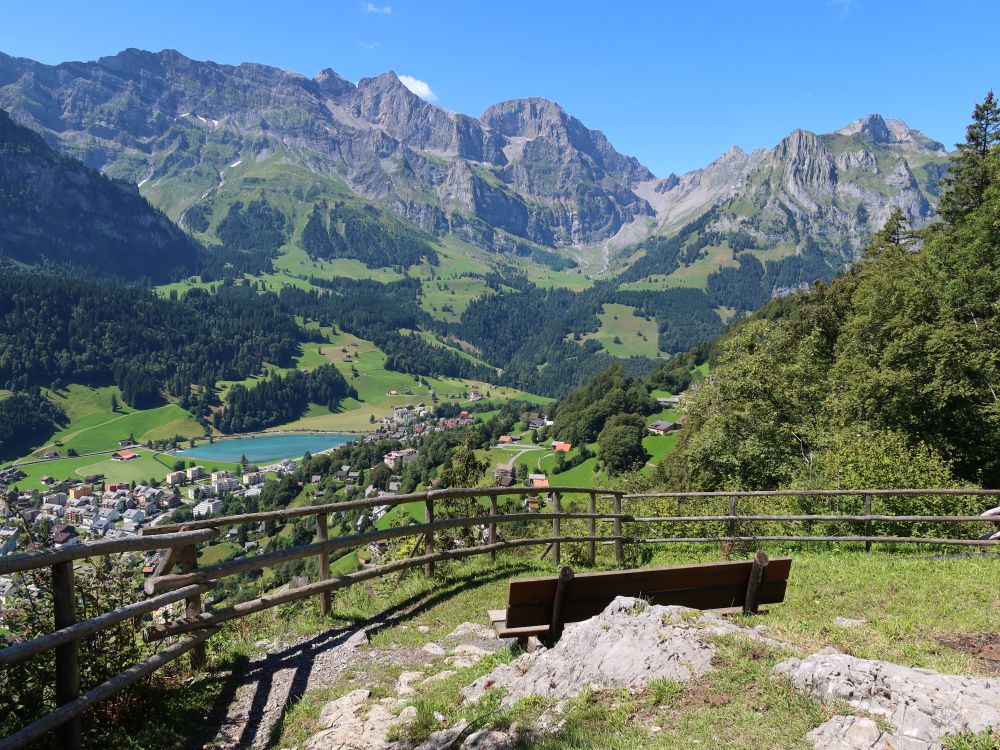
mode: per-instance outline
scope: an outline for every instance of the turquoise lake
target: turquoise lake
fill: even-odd
[[[239,462],[244,455],[252,463],[266,463],[288,458],[297,458],[306,452],[315,453],[353,441],[356,436],[337,434],[276,434],[243,438],[225,439],[178,451],[175,455],[181,458],[210,461]]]

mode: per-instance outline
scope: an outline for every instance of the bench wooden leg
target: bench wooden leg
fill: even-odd
[[[758,550],[753,562],[747,587],[743,611],[744,614],[756,614],[758,610],[759,589],[769,563],[768,555],[762,550]]]
[[[555,644],[561,636],[564,624],[565,604],[574,575],[572,569],[568,566],[564,566],[560,571],[554,596],[551,621],[547,640],[550,645]]]

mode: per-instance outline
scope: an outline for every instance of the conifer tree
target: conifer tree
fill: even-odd
[[[913,244],[916,238],[914,232],[910,230],[906,216],[901,209],[896,208],[888,218],[882,228],[873,237],[870,245],[864,249],[864,256],[866,260],[873,260],[879,257],[888,250],[902,250]]]
[[[975,106],[972,123],[967,127],[966,142],[956,145],[958,153],[949,173],[943,180],[944,191],[939,208],[939,214],[949,223],[954,223],[982,204],[985,193],[991,182],[988,158],[1000,142],[1000,108],[992,90],[987,93],[983,102]]]

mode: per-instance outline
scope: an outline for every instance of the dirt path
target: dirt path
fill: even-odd
[[[195,739],[188,747],[225,749],[270,747],[272,733],[276,733],[288,708],[296,703],[307,691],[332,687],[356,658],[357,646],[367,642],[363,628],[327,631],[292,643],[260,644],[267,652],[241,665],[231,673],[222,692],[206,715],[203,735]]]
[[[415,597],[366,624],[335,628],[288,642],[259,642],[256,646],[264,652],[238,665],[231,672],[207,677],[224,680],[224,687],[203,718],[200,732],[187,744],[187,750],[232,750],[248,748],[259,750],[274,747],[288,713],[307,692],[336,686],[350,673],[352,682],[363,685],[376,683],[388,664],[416,667],[427,664],[434,658],[419,646],[370,647],[367,636],[409,621],[469,586],[511,577],[511,569],[476,573],[450,582],[427,594]]]

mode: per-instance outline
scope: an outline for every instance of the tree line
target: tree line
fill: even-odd
[[[388,223],[381,211],[367,204],[360,211],[349,207],[342,202],[338,202],[328,209],[325,204],[315,204],[301,235],[302,248],[313,258],[328,260],[339,258],[355,258],[370,268],[389,267],[405,268],[426,261],[433,265],[438,265],[438,256],[429,239],[417,231],[396,222]]]
[[[306,373],[294,369],[286,375],[275,375],[249,388],[241,383],[235,384],[230,390],[223,408],[216,412],[213,419],[216,427],[223,433],[238,433],[259,431],[274,426],[294,421],[302,416],[310,404],[317,404],[336,412],[344,398],[357,397],[357,391],[350,385],[334,365],[325,365]]]
[[[44,396],[38,388],[33,388],[26,392],[14,394],[7,397],[0,397],[0,460],[17,457],[24,452],[24,448],[45,439],[59,427],[65,425],[68,421],[64,411]]]
[[[241,380],[260,372],[264,361],[289,366],[303,335],[292,316],[281,310],[276,295],[259,295],[250,288],[226,286],[213,294],[195,288],[178,300],[160,298],[154,291],[114,283],[78,280],[59,276],[25,272],[0,275],[0,387],[20,392],[35,386],[58,388],[66,384],[118,385],[127,404],[142,408],[158,401],[161,393],[183,398],[195,384],[211,390],[219,380]]]

